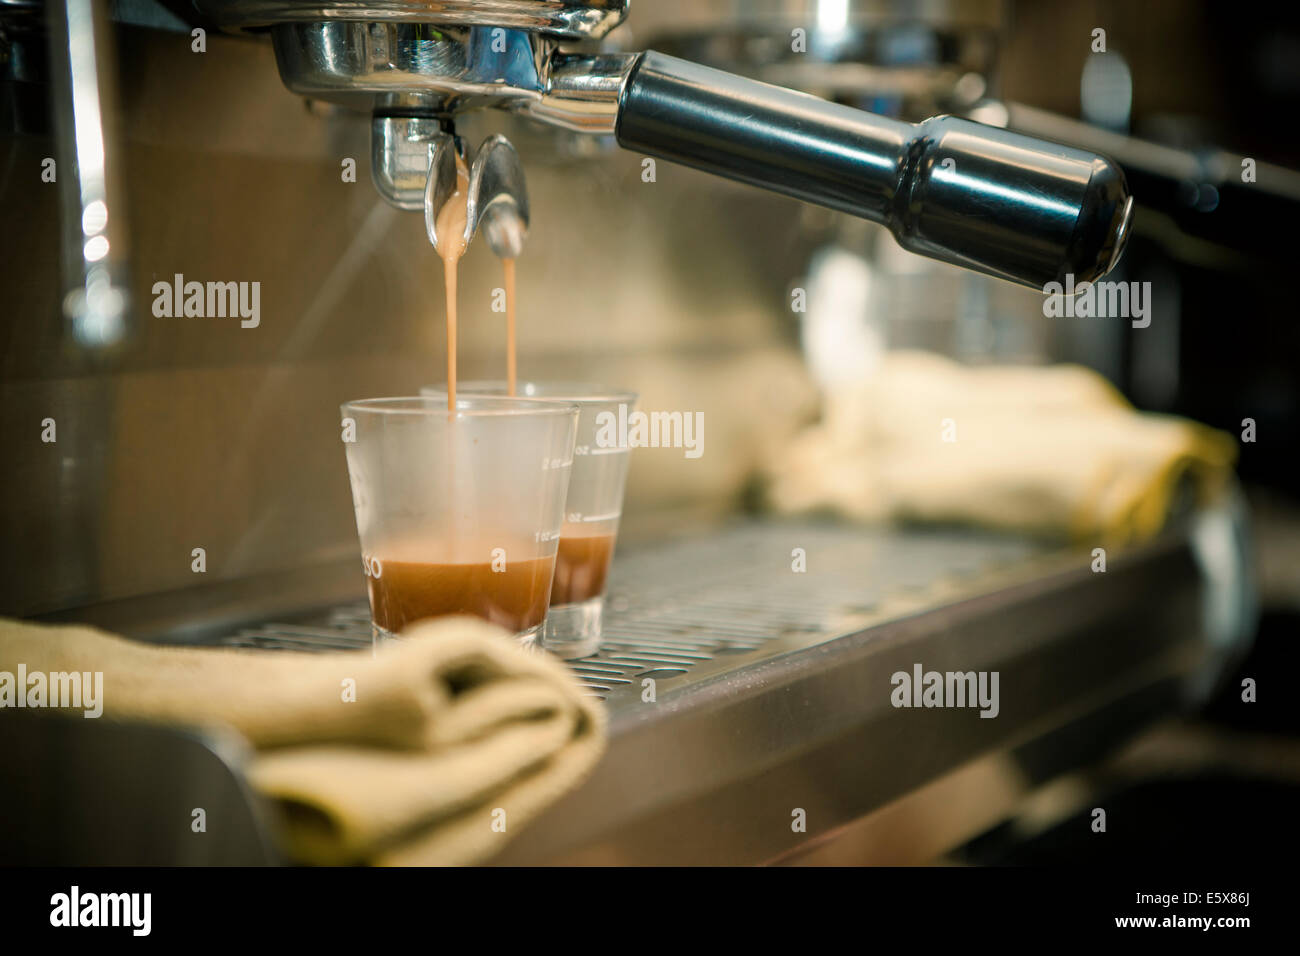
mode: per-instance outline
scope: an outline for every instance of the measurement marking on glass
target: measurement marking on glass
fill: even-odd
[[[601,514],[593,515],[584,515],[576,512],[570,513],[566,516],[566,520],[573,523],[588,523],[606,521],[617,519],[621,516],[621,511],[614,511]]]

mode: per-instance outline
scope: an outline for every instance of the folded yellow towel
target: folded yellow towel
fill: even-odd
[[[253,745],[249,780],[279,811],[284,849],[291,858],[305,863],[460,864],[486,860],[542,809],[575,785],[593,766],[603,749],[604,713],[598,702],[584,695],[565,666],[548,655],[521,650],[503,630],[474,618],[452,618],[417,625],[380,650],[322,654],[148,645],[83,627],[48,627],[0,618],[0,672],[103,672],[103,719],[233,727]]]
[[[829,508],[866,520],[915,520],[971,523],[999,529],[1065,535],[1081,540],[1123,543],[1147,538],[1163,527],[1180,487],[1188,486],[1201,501],[1214,497],[1230,478],[1237,450],[1231,436],[1186,420],[1137,412],[1102,376],[1081,367],[965,367],[941,356],[918,352],[889,352],[876,376],[856,389],[827,396],[824,421],[798,436],[769,466],[769,500],[778,511],[794,512]]]

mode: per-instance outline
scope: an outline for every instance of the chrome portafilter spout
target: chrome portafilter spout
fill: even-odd
[[[514,259],[522,253],[529,227],[529,204],[524,173],[518,153],[506,138],[498,134],[490,136],[480,145],[469,164],[464,242],[467,248],[481,228],[493,253],[501,259]],[[428,238],[436,252],[447,238],[438,235],[439,214],[457,190],[457,159],[467,160],[463,140],[450,131],[425,127],[423,183],[419,191],[419,207],[423,210]],[[415,204],[411,176],[401,189],[394,189],[392,179],[376,180],[383,194],[401,208],[412,208]]]
[[[491,250],[500,258],[517,258],[523,249],[529,226],[529,204],[523,168],[516,150],[504,136],[494,135],[487,138],[479,147],[470,168],[467,220],[468,239],[478,232],[481,225]]]

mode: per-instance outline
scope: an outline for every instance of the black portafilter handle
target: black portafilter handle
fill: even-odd
[[[621,146],[848,213],[887,226],[906,250],[1036,288],[1073,274],[1075,284],[1094,281],[1115,266],[1127,240],[1133,205],[1121,169],[1103,156],[945,115],[911,125],[647,50],[632,68],[621,94],[615,134]]]

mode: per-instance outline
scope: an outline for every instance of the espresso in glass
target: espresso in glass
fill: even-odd
[[[435,397],[376,399],[347,403],[342,408],[345,424],[351,419],[356,439],[345,444],[376,640],[391,637],[419,619],[469,613],[505,627],[527,644],[539,640],[547,612],[571,468],[578,410],[575,404],[534,402],[478,395],[459,396],[449,411],[445,394]]]
[[[554,580],[550,594],[550,603],[556,605],[578,604],[604,594],[606,580],[614,549],[615,534],[581,534],[579,529],[562,530],[557,552]]]
[[[577,404],[579,412],[573,462],[557,551],[547,622],[542,639],[543,647],[567,659],[589,656],[599,648],[603,631],[603,604],[620,518],[629,460],[629,448],[601,440],[605,435],[619,432],[607,424],[631,413],[637,398],[636,393],[585,383],[551,382],[518,382],[516,389],[517,399]],[[507,382],[461,382],[458,394],[504,396],[509,388]],[[435,398],[445,396],[446,386],[428,386],[421,393]]]
[[[366,573],[373,622],[388,633],[396,633],[418,620],[457,614],[475,615],[521,635],[535,633],[546,617],[555,562],[555,556],[501,562],[465,560],[460,561],[396,560],[375,554],[379,575]],[[484,544],[476,550],[489,555],[493,549]],[[438,548],[416,548],[414,552],[436,552]]]

